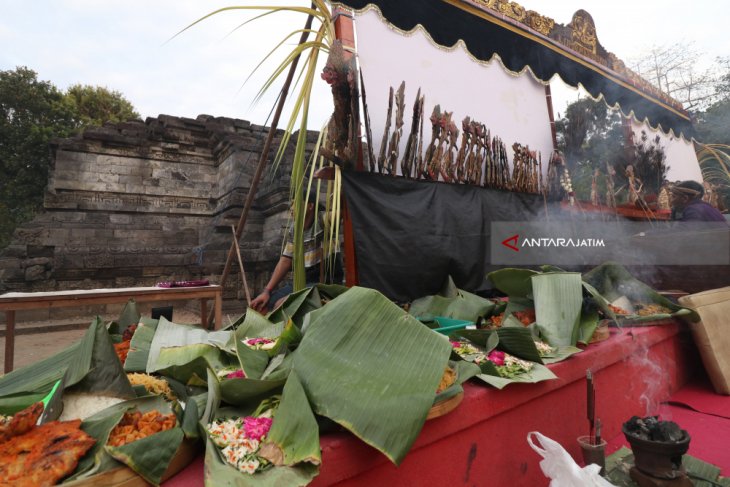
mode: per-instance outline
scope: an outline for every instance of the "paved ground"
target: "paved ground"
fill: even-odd
[[[89,317],[80,316],[76,318],[66,319],[61,323],[57,322],[52,323],[42,322],[19,323],[15,326],[19,329],[33,329],[33,333],[27,334],[16,334],[15,339],[14,368],[19,368],[46,358],[62,350],[80,339],[83,335],[91,321]],[[174,309],[173,321],[177,323],[201,323],[199,314],[182,309]],[[2,372],[2,366],[4,362],[5,348],[5,339],[3,335],[0,339],[0,376]],[[232,320],[236,319],[241,315],[227,316],[224,312],[223,321],[224,326]],[[63,328],[63,331],[54,331],[54,326]],[[107,318],[111,320],[117,316]],[[4,324],[0,329],[4,331]]]

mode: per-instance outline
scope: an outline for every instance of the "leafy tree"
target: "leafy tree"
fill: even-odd
[[[94,125],[100,126],[107,122],[121,122],[140,117],[134,109],[133,105],[118,91],[112,91],[104,87],[76,84],[67,89],[66,98],[76,113],[78,125],[85,127]]]
[[[12,71],[0,71],[0,247],[6,245],[15,226],[30,218],[43,201],[43,190],[47,181],[50,158],[48,143],[52,137],[62,137],[70,135],[76,127],[74,113],[61,92],[49,82],[38,80],[35,72],[25,67],[19,67]]]
[[[49,141],[55,137],[67,137],[90,125],[100,125],[107,121],[117,121],[138,116],[131,105],[120,93],[101,88],[77,85],[70,88],[66,95],[48,81],[38,80],[37,73],[26,67],[19,67],[14,70],[0,71],[0,249],[7,245],[14,229],[17,225],[30,219],[42,205],[51,159]]]
[[[642,181],[644,194],[657,194],[664,180],[667,170],[665,153],[657,140],[650,140],[644,131],[632,147],[627,145],[620,115],[617,111],[610,110],[603,101],[595,101],[589,98],[583,98],[569,105],[563,118],[556,121],[559,148],[564,154],[577,198],[581,200],[589,200],[592,180],[597,168],[601,175],[598,180],[601,199],[605,197],[605,177],[608,163],[615,171],[614,182],[617,190],[623,186],[625,191],[617,197],[617,201],[625,200],[629,193],[625,190],[627,182],[626,170],[629,165],[633,165],[635,176]]]

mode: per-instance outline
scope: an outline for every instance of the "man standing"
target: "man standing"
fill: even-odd
[[[690,180],[677,183],[671,188],[672,219],[681,221],[727,222],[724,216],[718,210],[702,200],[704,189],[702,185],[695,181]]]
[[[305,277],[307,286],[312,286],[320,281],[320,265],[322,260],[323,250],[322,245],[324,233],[322,225],[315,210],[317,202],[317,192],[312,190],[306,203],[303,238]],[[250,307],[260,312],[265,312],[269,309],[277,306],[287,296],[294,291],[291,282],[277,289],[278,284],[283,281],[292,268],[292,261],[294,250],[293,228],[291,226],[284,249],[270,279],[261,293],[250,302]]]

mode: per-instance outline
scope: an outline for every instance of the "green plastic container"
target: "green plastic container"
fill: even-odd
[[[433,330],[444,335],[449,335],[454,331],[464,329],[468,326],[476,324],[474,322],[445,317],[436,316],[432,318],[438,323],[439,327]]]

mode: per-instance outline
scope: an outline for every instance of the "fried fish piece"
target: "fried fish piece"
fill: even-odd
[[[37,402],[15,414],[10,421],[0,424],[0,443],[3,443],[13,437],[24,434],[32,429],[36,424],[44,409],[43,402]]]
[[[19,487],[42,487],[54,485],[74,471],[81,457],[95,444],[96,440],[80,429],[81,420],[63,422],[55,421],[33,428],[30,432],[14,437],[0,445],[0,487],[10,486]]]

